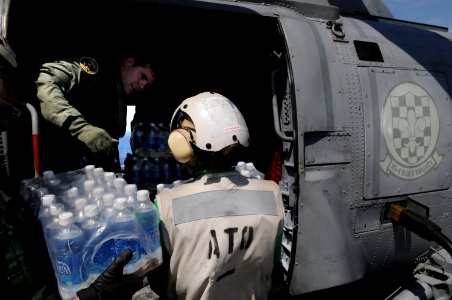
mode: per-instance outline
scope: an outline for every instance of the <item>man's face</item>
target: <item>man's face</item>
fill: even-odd
[[[121,67],[121,75],[123,87],[126,94],[132,94],[137,93],[143,90],[147,85],[151,85],[154,81],[154,74],[152,70],[148,64],[146,67],[140,66],[134,66],[134,59],[135,58],[131,57],[126,59],[123,63]]]

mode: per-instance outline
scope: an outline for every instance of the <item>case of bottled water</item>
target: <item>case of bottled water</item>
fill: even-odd
[[[136,184],[139,189],[146,189],[150,191],[152,197],[157,191],[157,185],[161,183],[168,184],[176,180],[184,180],[189,179],[192,175],[190,170],[184,165],[176,161],[170,152],[167,142],[169,134],[169,128],[162,123],[150,122],[145,123],[141,122],[133,123],[132,134],[130,139],[131,149],[132,153],[128,153],[124,163],[125,167],[125,175],[128,182]]]
[[[132,260],[124,267],[124,274],[130,274],[134,276],[142,276],[162,263],[162,251],[160,243],[157,212],[149,196],[149,192],[138,199],[138,195],[143,195],[141,190],[137,192],[136,185],[117,180],[112,180],[110,172],[104,172],[105,179],[91,180],[93,165],[84,170],[79,170],[56,174],[50,171],[45,172],[47,178],[39,181],[35,180],[23,180],[23,195],[30,195],[28,200],[32,206],[39,207],[36,216],[42,223],[43,230],[50,258],[52,262],[60,294],[63,299],[72,299],[78,290],[87,286],[97,278],[124,249],[131,249],[133,253]],[[46,192],[39,194],[38,200],[33,191],[38,190]]]

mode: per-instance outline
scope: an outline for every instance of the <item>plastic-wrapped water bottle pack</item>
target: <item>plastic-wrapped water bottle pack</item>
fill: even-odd
[[[162,258],[157,212],[150,198],[148,190],[138,190],[136,184],[129,184],[123,179],[90,165],[83,169],[57,174],[50,171],[44,172],[43,177],[30,180],[25,180],[22,184],[22,196],[27,198],[31,205],[36,208],[36,215],[40,220],[49,253],[57,280],[60,294],[63,299],[72,299],[78,290],[87,286],[98,277],[119,254],[125,249],[132,249],[133,259],[124,267],[124,273],[141,276],[161,264]]]

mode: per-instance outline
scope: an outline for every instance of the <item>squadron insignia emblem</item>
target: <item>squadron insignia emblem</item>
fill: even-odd
[[[83,70],[87,73],[92,75],[97,73],[98,69],[98,65],[96,61],[92,58],[88,57],[82,57],[79,63]]]
[[[427,173],[430,169],[435,168],[441,163],[442,158],[435,149],[438,140],[439,132],[439,119],[437,110],[435,104],[429,94],[421,87],[412,83],[402,83],[393,88],[386,100],[382,114],[382,130],[389,153],[383,161],[380,161],[380,166],[386,174],[391,173],[400,178],[410,180],[418,178]]]

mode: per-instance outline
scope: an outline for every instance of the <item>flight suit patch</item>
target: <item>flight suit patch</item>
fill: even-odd
[[[82,57],[79,63],[83,70],[87,73],[91,75],[92,75],[96,74],[98,70],[98,66],[97,61],[90,57]]]

